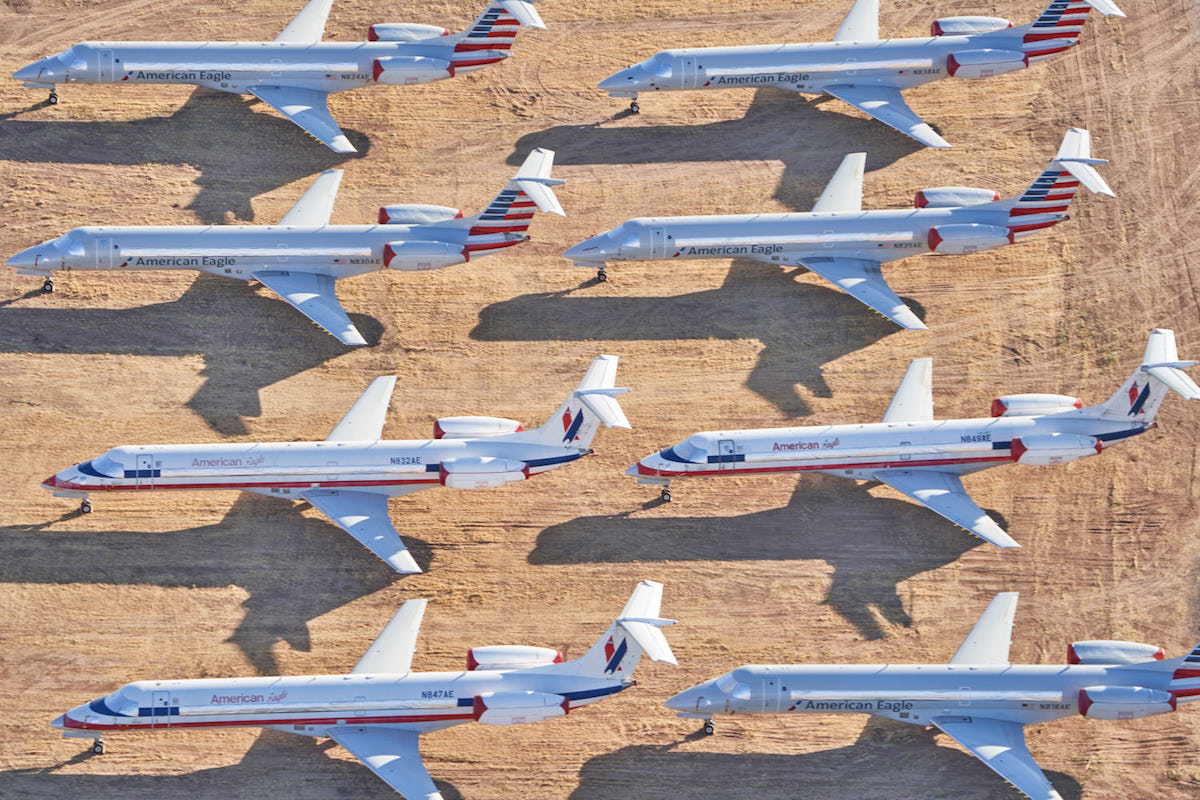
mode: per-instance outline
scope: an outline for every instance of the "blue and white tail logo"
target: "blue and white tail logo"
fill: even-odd
[[[1142,412],[1143,407],[1150,395],[1150,387],[1149,383],[1139,392],[1138,387],[1138,383],[1135,379],[1129,390],[1130,409],[1128,415],[1133,416]]]
[[[620,665],[628,650],[627,641],[624,637],[619,645],[615,645],[613,638],[610,636],[604,648],[606,658],[608,659],[604,670],[604,674],[611,674],[622,670]]]
[[[581,407],[573,417],[569,409],[563,414],[562,420],[564,429],[563,443],[568,444],[574,441],[583,422],[585,413]]]

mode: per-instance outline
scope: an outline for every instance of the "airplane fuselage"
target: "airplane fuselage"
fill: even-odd
[[[227,727],[278,727],[289,732],[326,737],[328,727],[343,725],[365,726],[378,725],[427,732],[475,721],[474,698],[491,693],[534,692],[561,695],[570,710],[589,704],[625,689],[633,683],[532,669],[476,671],[147,681],[131,683],[106,696],[78,706],[55,720],[53,724],[73,736],[96,738],[111,732]]]
[[[1040,444],[1055,440],[1056,464],[1095,454],[1104,448],[1150,429],[1146,423],[1102,420],[1074,411],[1042,416],[999,417],[937,421],[818,426],[696,433],[681,443],[644,458],[629,470],[630,474],[654,484],[682,478],[816,472],[869,480],[875,471],[884,469],[929,470],[966,474],[1013,461],[1037,450],[1014,449],[1014,440]]]

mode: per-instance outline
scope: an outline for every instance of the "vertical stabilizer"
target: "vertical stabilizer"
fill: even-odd
[[[1155,329],[1150,333],[1142,363],[1109,400],[1102,404],[1084,409],[1084,414],[1102,419],[1149,423],[1153,420],[1168,390],[1174,391],[1186,399],[1200,399],[1200,387],[1182,370],[1195,365],[1197,361],[1179,361],[1174,332],[1168,329]]]

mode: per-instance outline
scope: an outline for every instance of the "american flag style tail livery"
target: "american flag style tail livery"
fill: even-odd
[[[1074,128],[1067,131],[1056,157],[1030,186],[1018,197],[1010,201],[1008,227],[1014,238],[1019,239],[1035,231],[1049,227],[1069,218],[1067,214],[1070,204],[1081,184],[1093,192],[1114,196],[1113,191],[1093,167],[1107,161],[1091,158],[1090,133],[1086,130]]]
[[[501,2],[492,2],[470,27],[460,34],[452,55],[452,71],[456,73],[473,70],[508,58],[520,26],[546,28],[532,3],[527,0],[501,0]]]
[[[1103,419],[1151,425],[1169,389],[1175,391],[1186,399],[1200,399],[1200,389],[1182,369],[1196,365],[1197,361],[1179,361],[1174,332],[1169,329],[1155,329],[1150,334],[1142,362],[1109,400],[1102,404],[1083,409],[1083,414]]]
[[[1090,12],[1094,8],[1106,15],[1125,16],[1110,0],[1053,0],[1035,21],[1023,27],[1022,51],[1026,54],[1030,62],[1038,61],[1066,50],[1075,45]]]
[[[554,156],[554,152],[540,147],[531,152],[514,177],[510,179],[482,213],[461,221],[469,227],[462,255],[469,261],[474,255],[484,255],[500,249],[516,245],[528,240],[527,230],[536,210],[566,216],[551,187],[565,182],[550,177]]]

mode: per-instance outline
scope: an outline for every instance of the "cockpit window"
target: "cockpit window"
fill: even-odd
[[[690,462],[697,463],[701,463],[705,461],[707,457],[707,449],[694,443],[692,439],[688,439],[674,448],[677,454],[682,458]]]
[[[120,477],[123,473],[124,465],[112,456],[113,451],[108,451],[91,462],[94,469],[103,474],[112,477]]]
[[[658,77],[668,77],[671,73],[671,62],[670,57],[665,53],[661,52],[656,54],[642,63],[643,68],[649,73]]]

